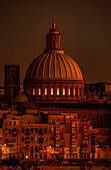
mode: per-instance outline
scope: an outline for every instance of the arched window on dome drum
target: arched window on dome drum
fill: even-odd
[[[74,87],[73,92],[74,97],[76,95],[76,91]]]
[[[71,95],[71,88],[68,88],[68,95]]]
[[[47,88],[45,88],[44,91],[44,95],[47,95]]]
[[[66,90],[67,89],[63,88],[63,96],[67,95],[66,94]]]
[[[60,95],[60,90],[61,89],[57,88],[57,95]]]
[[[41,88],[38,88],[38,95],[41,95]]]
[[[51,90],[51,95],[54,95],[54,91],[52,87]]]
[[[33,95],[35,95],[35,89],[34,87],[32,91]]]

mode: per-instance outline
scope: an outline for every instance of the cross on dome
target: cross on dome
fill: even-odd
[[[52,30],[55,30],[55,18],[53,16],[52,21]]]

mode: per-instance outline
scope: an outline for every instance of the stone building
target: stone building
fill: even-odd
[[[2,128],[3,132],[2,146],[7,148],[6,156],[9,157],[16,156],[23,160],[25,159],[32,160],[36,161],[36,163],[42,163],[47,164],[50,159],[53,163],[59,160],[61,164],[65,161],[68,161],[68,163],[75,160],[98,159],[111,159],[110,155],[111,139],[111,103],[106,100],[99,99],[99,94],[93,95],[92,99],[88,97],[90,91],[84,91],[84,82],[81,70],[75,61],[69,56],[65,54],[60,45],[61,38],[60,34],[56,28],[55,24],[55,20],[53,18],[52,27],[46,37],[47,43],[47,47],[42,54],[37,57],[32,61],[27,70],[24,81],[24,94],[16,96],[14,108],[18,110],[18,114],[14,113],[12,114],[8,113],[4,116],[4,120]],[[18,94],[19,88],[19,77],[16,83],[16,76],[18,76],[18,72],[19,68],[14,66],[15,72],[11,71],[11,78],[8,84],[5,80],[5,86],[8,91],[7,95],[11,94],[11,89],[15,87]],[[104,147],[109,148],[107,156],[103,155],[103,150],[100,149]]]

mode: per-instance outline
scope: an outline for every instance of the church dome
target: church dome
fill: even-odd
[[[64,90],[64,96],[62,92],[64,100],[66,96],[66,100],[70,98],[70,100],[74,99],[74,98],[78,99],[77,94],[80,92],[79,97],[83,96],[83,89],[84,83],[82,73],[78,65],[71,57],[64,53],[60,46],[61,36],[55,26],[55,21],[53,18],[52,24],[52,28],[47,35],[46,39],[47,41],[47,47],[42,54],[41,54],[32,61],[27,70],[24,81],[24,89],[26,94],[30,99],[44,102],[46,99],[47,103],[49,100],[53,101],[62,101],[60,96],[61,96],[60,92]],[[58,87],[59,89],[59,95],[55,94],[57,90]],[[69,96],[67,96],[68,94],[68,88],[70,88]],[[51,95],[51,89],[53,89],[53,95]],[[76,93],[77,97],[73,97],[73,93],[75,95]],[[72,96],[71,98],[71,94],[72,92]],[[49,91],[50,95],[48,93]],[[46,89],[46,94],[45,92]],[[52,99],[53,96],[53,100]]]
[[[67,80],[83,80],[83,77],[80,69],[76,62],[69,56],[65,54],[63,53],[65,52],[60,52],[52,50],[51,52],[45,52],[34,59],[32,63],[30,65],[27,71],[25,79],[33,80],[36,81],[44,79],[42,80],[54,80],[58,79]]]

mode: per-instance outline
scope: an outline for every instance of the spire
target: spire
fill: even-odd
[[[55,18],[53,16],[52,21],[52,30],[55,30]]]

